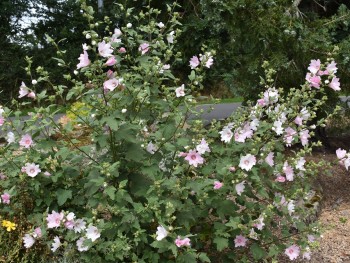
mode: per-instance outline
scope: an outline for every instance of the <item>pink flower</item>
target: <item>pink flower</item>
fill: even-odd
[[[73,220],[67,220],[69,221],[65,221],[64,224],[64,225],[67,229],[72,230],[74,228],[75,224]]]
[[[126,53],[126,49],[123,47],[122,47],[117,51],[120,53]]]
[[[308,69],[311,73],[316,74],[319,70],[321,65],[321,61],[318,59],[316,60],[311,60],[311,64],[310,62]]]
[[[19,143],[21,147],[22,146],[26,148],[30,148],[28,147],[32,146],[33,142],[31,136],[29,134],[25,134],[24,137],[23,135]]]
[[[74,232],[76,233],[80,233],[81,231],[86,229],[86,222],[82,219],[77,219],[75,222],[74,228]]]
[[[84,246],[84,241],[87,240],[83,237],[82,237],[78,239],[76,243],[77,247],[77,248],[79,252],[88,251],[89,247],[88,246]]]
[[[240,183],[235,185],[235,189],[237,194],[240,196],[244,190],[245,188],[245,181],[243,181]]]
[[[289,181],[293,181],[294,179],[294,172],[293,168],[289,165],[287,161],[285,161],[283,167],[283,172],[285,173],[286,177],[287,180]]]
[[[251,125],[249,124],[251,123],[245,123],[245,124],[243,128],[244,129],[240,128],[236,129],[234,136],[236,142],[246,142],[244,141],[248,138],[251,138],[253,135],[253,130]],[[253,128],[255,128],[254,126]]]
[[[338,68],[336,67],[337,63],[334,62],[336,61],[332,61],[329,65],[328,63],[326,70],[330,73],[333,74],[331,73],[336,73]]]
[[[60,226],[61,222],[62,221],[64,217],[64,213],[62,211],[61,213],[55,212],[54,209],[50,215],[49,213],[46,219],[48,224],[47,228],[56,228]]]
[[[340,148],[336,150],[336,154],[338,159],[342,159],[345,158],[346,154],[346,150],[343,150]]]
[[[36,94],[32,91],[26,96],[33,99],[37,98],[36,97]]]
[[[298,125],[299,126],[303,125],[302,124],[303,118],[299,116],[297,116],[294,121],[294,123]]]
[[[109,69],[106,74],[108,79],[112,79],[115,78],[114,72],[113,71]]]
[[[3,203],[8,204],[10,204],[10,196],[11,198],[10,194],[6,193],[2,194],[1,196]]]
[[[333,77],[331,83],[330,82],[328,86],[334,90],[337,91],[341,90],[340,85],[339,78],[335,77]]]
[[[264,220],[265,219],[261,216],[257,219],[256,220],[253,226],[259,230],[262,230],[265,225]]]
[[[185,87],[183,83],[181,86],[175,89],[176,97],[181,97],[185,96]]]
[[[51,175],[52,174],[47,171],[45,171],[44,174],[45,176],[50,177]]]
[[[77,59],[80,61],[77,65],[77,69],[78,69],[89,66],[91,62],[89,59],[88,54],[85,50],[84,50],[82,54],[79,55],[81,56]]]
[[[319,76],[313,76],[309,73],[308,72],[305,79],[309,82],[311,86],[319,89],[321,81],[321,77]]]
[[[311,260],[311,252],[307,251],[308,252],[304,252],[302,255],[303,259],[310,260]]]
[[[214,187],[213,187],[215,190],[220,189],[223,185],[223,183],[219,181],[214,181]]]
[[[39,169],[39,165],[37,165],[34,163],[26,163],[25,168],[24,166],[25,174],[26,172],[28,176],[33,177],[34,177],[41,172],[40,167]]]
[[[214,61],[213,58],[210,53],[206,53],[206,55],[204,55],[199,59],[206,64],[203,64],[206,66],[204,67],[210,68],[213,64]]]
[[[300,248],[298,246],[294,245],[293,245],[289,247],[285,250],[285,254],[289,257],[290,260],[294,260],[295,259],[299,256],[300,252]]]
[[[141,53],[142,55],[146,54],[149,50],[149,44],[147,43],[142,43],[139,47],[139,49],[138,49]]]
[[[100,56],[104,57],[108,57],[112,56],[113,50],[111,47],[112,46],[108,43],[107,43],[103,40],[102,42],[98,43],[98,49]]]
[[[304,165],[306,162],[305,158],[304,157],[300,157],[297,162],[296,167],[297,169],[301,171],[305,171]]]
[[[109,57],[110,58],[106,61],[105,65],[110,66],[111,66],[115,65],[117,61],[116,62],[115,56],[111,55],[113,56]]]
[[[246,246],[246,242],[248,241],[244,236],[240,235],[236,236],[236,237],[234,241],[235,243],[235,247],[244,247]]]
[[[221,141],[223,141],[227,143],[230,142],[231,138],[232,140],[233,135],[232,131],[228,128],[224,128],[223,130],[219,132],[221,135]]]
[[[275,181],[279,182],[283,182],[282,183],[286,181],[286,178],[283,176],[279,174],[278,173],[277,179],[276,177]]]
[[[229,169],[230,172],[235,172],[236,170],[237,169],[233,166],[229,167]]]
[[[199,153],[195,150],[190,150],[185,158],[189,163],[189,165],[194,165],[192,166],[197,167],[199,163],[200,164],[203,164],[204,162],[204,160]]]
[[[190,239],[188,238],[181,239],[179,235],[175,241],[175,245],[178,247],[187,246],[189,247],[191,245],[190,243]]]
[[[62,244],[58,236],[55,236],[54,239],[54,243],[53,241],[51,251],[54,252],[59,248]]]
[[[265,99],[261,98],[263,99],[258,99],[257,101],[258,105],[264,107],[262,106],[266,106],[266,104]]]
[[[326,69],[325,71],[319,70],[317,74],[317,75],[321,76],[325,75],[329,75],[329,73]]]
[[[273,167],[274,165],[274,153],[272,152],[270,152],[265,159],[265,161],[269,166]]]
[[[193,56],[190,60],[190,65],[191,69],[193,69],[199,66],[200,62],[197,56]]]
[[[239,165],[240,168],[247,171],[251,170],[252,168],[256,163],[256,157],[250,154],[247,155],[242,157],[241,157]]]
[[[293,140],[293,137],[296,133],[296,131],[290,127],[289,127],[285,129],[286,134],[284,136],[284,141],[285,141],[287,146],[290,146]]]
[[[41,238],[42,236],[42,232],[40,227],[38,227],[34,229],[33,237],[37,238]]]
[[[178,155],[178,157],[185,157],[189,154],[185,152],[184,152],[180,152]]]
[[[196,150],[197,150],[199,154],[203,154],[207,152],[211,152],[211,151],[208,144],[204,138],[202,138],[201,143],[196,146]]]
[[[110,79],[104,82],[104,90],[107,91],[107,90],[112,91],[119,86],[119,81],[115,78],[111,78],[113,79]]]
[[[304,146],[308,144],[308,138],[312,137],[309,135],[309,131],[307,130],[303,130],[305,131],[302,131],[298,134],[300,134],[300,140],[303,146]]]

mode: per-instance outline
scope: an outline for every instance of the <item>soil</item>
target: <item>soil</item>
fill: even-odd
[[[318,249],[312,252],[311,260],[296,260],[292,262],[301,263],[341,263],[350,263],[350,171],[347,171],[344,167],[339,164],[331,166],[331,175],[320,173],[318,176],[317,182],[322,186],[322,193],[321,208],[318,219],[323,228],[323,234],[320,239]],[[321,149],[320,151],[313,153],[312,159],[316,161],[323,159],[332,162],[336,161],[335,151],[333,149],[341,147],[343,149],[349,150],[350,142],[349,138],[332,138],[331,143],[332,146],[332,151]],[[285,257],[279,262],[291,262]]]

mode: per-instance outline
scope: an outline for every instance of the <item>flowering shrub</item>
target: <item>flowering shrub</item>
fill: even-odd
[[[114,29],[108,36],[101,38],[95,29],[104,26],[107,32],[113,24],[107,16],[104,22],[93,22],[93,10],[82,1],[82,7],[91,27],[85,33],[87,40],[74,73],[65,75],[72,83],[72,88],[52,84],[52,90],[36,94],[34,89],[22,84],[19,94],[21,104],[36,103],[35,112],[24,122],[15,111],[15,118],[9,118],[11,112],[7,107],[0,110],[3,121],[1,128],[6,135],[7,143],[1,150],[0,166],[1,176],[0,184],[3,225],[9,233],[0,233],[9,240],[14,240],[10,233],[16,233],[23,245],[18,257],[40,260],[54,256],[58,260],[88,262],[92,259],[97,262],[256,262],[262,259],[275,259],[283,253],[292,260],[300,257],[309,258],[311,246],[319,230],[316,224],[306,224],[307,213],[303,204],[308,197],[310,182],[317,171],[318,164],[306,161],[305,157],[317,143],[310,141],[315,127],[311,122],[317,109],[325,104],[327,98],[322,95],[325,89],[339,90],[339,80],[335,75],[337,69],[334,61],[324,64],[317,60],[311,62],[305,84],[299,89],[292,89],[286,94],[267,83],[267,89],[256,103],[237,112],[226,123],[214,122],[206,130],[200,121],[188,121],[195,100],[190,91],[200,90],[204,72],[214,65],[213,51],[193,56],[188,65],[192,70],[186,83],[181,83],[170,70],[182,54],[173,52],[179,33],[178,13],[172,13],[172,19],[165,24],[156,20],[158,10],[150,9],[137,15],[132,15],[132,10],[125,10],[126,25]],[[61,125],[54,119],[61,106],[53,103],[55,96],[68,101],[80,101],[91,113],[76,117],[75,122],[91,132],[84,144],[72,136],[72,124]],[[49,82],[47,71],[39,67],[34,73],[28,65],[28,74],[36,76],[37,84]],[[68,67],[63,60],[57,58],[60,66]],[[12,260],[10,252],[3,250],[8,260]],[[43,102],[51,103],[49,107],[40,106]],[[316,125],[323,125],[324,120],[319,120]],[[294,145],[293,150],[285,150]]]

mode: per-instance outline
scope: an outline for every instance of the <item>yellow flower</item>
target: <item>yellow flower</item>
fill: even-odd
[[[11,230],[15,230],[17,225],[16,224],[6,220],[2,220],[2,226],[5,227],[8,232],[13,231]]]

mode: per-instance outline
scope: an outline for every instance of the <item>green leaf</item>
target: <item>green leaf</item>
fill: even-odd
[[[108,186],[104,191],[104,193],[108,195],[112,201],[113,200],[115,199],[115,194],[116,188],[113,186]]]
[[[190,75],[188,76],[189,78],[189,80],[193,81],[195,78],[195,72],[196,71],[192,70]]]
[[[210,263],[211,262],[209,258],[206,253],[199,253],[198,258],[201,262],[206,262]]]
[[[266,251],[260,247],[257,245],[259,244],[253,243],[250,249],[251,249],[252,254],[254,258],[254,259],[258,260],[263,258],[264,256],[265,258],[266,252]]]
[[[227,238],[219,237],[215,237],[213,241],[216,245],[218,251],[222,251],[224,249],[228,247],[228,240]]]
[[[58,204],[58,205],[62,206],[67,200],[72,198],[72,192],[71,190],[59,189],[58,189],[56,193]]]

